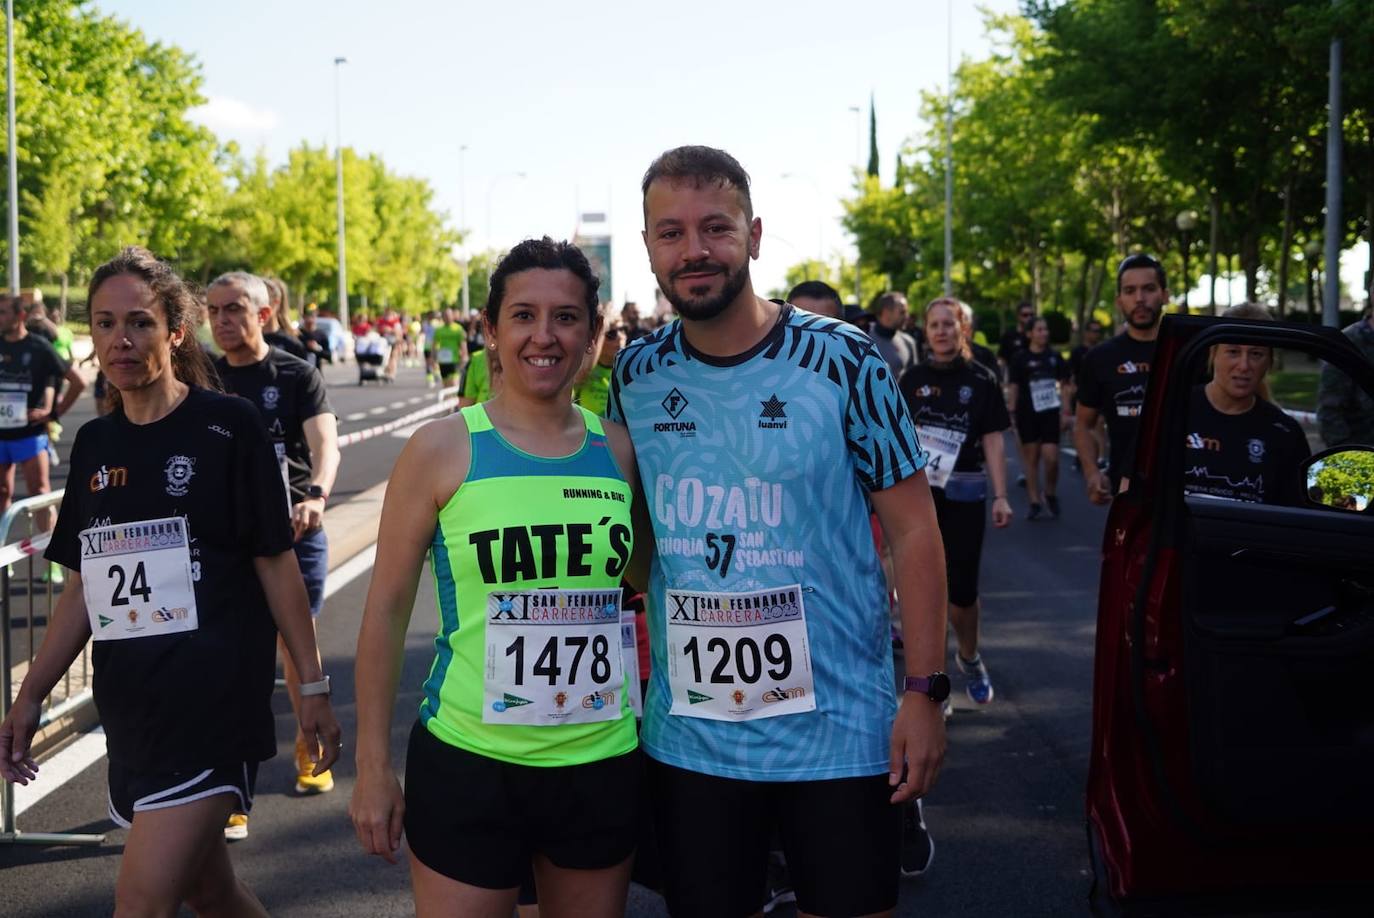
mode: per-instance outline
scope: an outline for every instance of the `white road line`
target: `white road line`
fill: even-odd
[[[366,412],[359,411],[357,412],[353,412],[345,416],[344,420],[350,422],[354,422],[365,419],[368,416]]]
[[[412,434],[426,423],[429,423],[429,419],[394,430],[389,434],[393,437],[401,439],[409,439]]]
[[[14,785],[15,815],[20,815],[106,755],[106,740],[103,728],[97,727],[73,742],[56,755],[42,762],[36,780],[26,786]]]
[[[413,396],[407,400],[407,404],[416,404],[428,400],[426,396]]]
[[[374,415],[378,415],[383,413],[388,410],[387,406],[378,406],[368,410],[368,414]]]
[[[15,785],[15,816],[20,815],[98,761],[106,755],[106,739],[103,729],[98,726],[42,762],[37,779],[26,786]],[[376,547],[375,542],[327,575],[324,594],[327,599],[370,569],[375,561]]]
[[[393,409],[400,409],[405,407],[409,403],[404,400],[398,400],[390,403],[389,408]]]

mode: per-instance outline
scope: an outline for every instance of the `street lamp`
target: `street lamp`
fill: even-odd
[[[855,162],[857,171],[855,176],[863,174],[862,151],[862,123],[861,119],[862,111],[861,106],[849,106],[848,110],[855,115],[856,133],[856,151]],[[858,240],[856,236],[856,251],[854,284],[855,290],[855,303],[859,308],[863,308],[861,297],[861,275],[860,271],[861,257],[858,246]]]
[[[816,256],[818,271],[824,272],[823,249],[823,219],[820,214],[823,198],[818,183],[808,175],[789,172],[781,174],[783,181],[792,179],[804,181],[810,185],[815,196],[817,209]]]
[[[348,315],[345,225],[340,90],[340,67],[348,61],[343,57],[334,57],[336,117],[336,199],[337,233],[338,289],[338,318],[343,328],[347,330],[350,326]]]
[[[490,248],[495,249],[492,231],[492,206],[493,194],[502,180],[509,178],[525,179],[528,175],[522,171],[509,172],[498,175],[491,180],[488,187],[486,206],[487,211],[486,218],[486,230],[487,244]]]
[[[459,213],[460,231],[464,234],[463,247],[463,255],[461,263],[462,279],[461,298],[463,318],[466,319],[470,306],[469,265],[470,254],[467,243],[466,210],[465,157],[469,145],[461,144],[459,151]]]
[[[8,207],[9,279],[11,294],[17,297],[20,293],[17,164],[17,150],[15,116],[15,74],[13,24],[13,0],[6,0],[7,96],[7,109]]]
[[[1183,304],[1184,313],[1188,314],[1188,296],[1191,284],[1189,269],[1190,245],[1190,233],[1196,228],[1199,218],[1198,212],[1189,208],[1179,212],[1176,218],[1176,224],[1182,235],[1183,281]]]

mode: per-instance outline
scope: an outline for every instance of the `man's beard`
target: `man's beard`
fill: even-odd
[[[711,263],[699,263],[681,268],[670,273],[667,283],[662,285],[664,294],[679,315],[687,320],[702,321],[713,319],[722,313],[739,294],[749,280],[749,264],[747,259],[737,272],[732,274],[722,265]],[[679,294],[675,284],[676,278],[682,274],[695,273],[712,267],[719,268],[725,275],[725,281],[719,293],[714,296],[684,297]]]
[[[1133,309],[1126,314],[1126,322],[1132,327],[1138,330],[1148,330],[1156,327],[1159,323],[1162,313],[1162,307],[1151,311],[1151,318],[1148,322],[1142,323],[1136,321],[1135,316],[1137,310]]]

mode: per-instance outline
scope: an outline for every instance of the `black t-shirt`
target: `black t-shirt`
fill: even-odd
[[[1091,348],[1085,344],[1081,344],[1071,349],[1068,360],[1071,377],[1076,380],[1081,370],[1084,359]]]
[[[272,347],[264,359],[256,363],[239,367],[231,366],[223,356],[214,364],[227,392],[247,398],[259,411],[277,450],[278,458],[286,463],[292,503],[303,499],[312,476],[311,456],[302,424],[308,419],[331,411],[323,380],[318,371],[308,363]]]
[[[1114,481],[1119,481],[1127,466],[1139,424],[1139,416],[1143,407],[1155,345],[1154,341],[1141,341],[1122,333],[1092,348],[1085,357],[1077,381],[1077,400],[1079,404],[1099,411],[1106,421],[1110,446],[1110,475]]]
[[[276,747],[271,706],[275,669],[275,628],[253,565],[253,557],[278,555],[293,545],[279,469],[260,417],[243,400],[193,388],[183,403],[164,418],[144,426],[131,423],[121,410],[86,423],[75,436],[66,491],[46,557],[75,571],[81,568],[84,541],[80,533],[92,527],[179,517],[186,518],[198,629],[193,631],[119,640],[96,640],[93,648],[95,701],[106,730],[110,758],[132,768],[162,772],[272,757]],[[136,572],[117,606],[151,621],[167,609],[138,608]],[[87,595],[121,586],[92,575],[82,582]]]
[[[1010,424],[1000,386],[995,375],[983,366],[958,359],[947,365],[936,365],[928,361],[912,367],[899,379],[899,388],[906,401],[924,448],[930,449],[930,433],[922,434],[932,428],[950,432],[962,438],[953,472],[980,472],[983,468],[982,438],[985,434],[1006,430]],[[941,440],[948,442],[948,435],[937,434]]]
[[[974,341],[969,344],[974,362],[989,370],[995,379],[1000,383],[1002,375],[1001,370],[996,357],[992,350]]]
[[[1043,407],[1040,413],[1059,411],[1062,406],[1055,384],[1069,379],[1068,362],[1056,351],[1049,348],[1039,354],[1028,348],[1016,353],[1011,362],[1009,373],[1010,380],[1018,389],[1016,411],[1019,416],[1028,417],[1036,414],[1034,397],[1039,393]]]
[[[1029,347],[1029,337],[1024,333],[1014,327],[1004,333],[999,340],[998,357],[1009,365],[1017,353]]]
[[[302,346],[307,356],[303,358],[317,368],[320,360],[329,360],[332,355],[331,345],[328,333],[324,330],[318,327],[312,330],[302,330],[301,335]],[[319,350],[313,350],[305,346],[306,342],[313,342],[319,346]]]
[[[278,331],[276,332],[265,332],[263,337],[268,344],[284,351],[293,356],[303,360],[307,359],[306,349],[299,339],[292,335]]]
[[[27,422],[27,411],[41,406],[47,388],[54,385],[54,378],[65,376],[69,366],[58,354],[46,338],[30,334],[16,341],[0,340],[0,439],[11,440],[34,436],[44,432],[45,425],[32,425]]]
[[[1301,464],[1312,455],[1310,447],[1300,425],[1272,403],[1259,398],[1248,412],[1237,415],[1225,414],[1213,407],[1206,394],[1205,385],[1197,385],[1190,394],[1185,466],[1185,492],[1233,500],[1297,506],[1303,502],[1305,484],[1300,473]]]

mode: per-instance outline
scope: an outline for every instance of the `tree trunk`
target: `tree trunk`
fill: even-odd
[[[1306,279],[1306,299],[1308,322],[1315,322],[1315,308],[1313,271],[1311,260],[1306,260],[1304,264]]]
[[[1217,191],[1213,189],[1209,195],[1210,224],[1209,231],[1209,314],[1215,316],[1217,312],[1216,289],[1216,280],[1218,268],[1218,251],[1220,208]]]
[[[1367,245],[1369,260],[1369,267],[1365,275],[1366,289],[1366,306],[1374,305],[1374,188],[1366,190],[1366,219]]]
[[[1062,254],[1057,258],[1054,288],[1054,307],[1055,311],[1063,312],[1063,303],[1062,299],[1063,289],[1063,282],[1065,270],[1065,259]]]
[[[1258,270],[1260,266],[1259,241],[1259,234],[1257,229],[1248,229],[1242,237],[1239,256],[1241,261],[1241,266],[1246,278],[1246,290],[1245,301],[1250,302],[1258,302]]]
[[[1288,280],[1289,276],[1289,255],[1292,242],[1293,228],[1293,179],[1290,177],[1284,188],[1284,221],[1279,255],[1277,312],[1280,320],[1285,319]]]
[[[1079,283],[1079,294],[1076,311],[1077,326],[1080,344],[1083,331],[1086,324],[1087,306],[1088,280],[1091,262],[1085,255],[1083,259]]]
[[[59,302],[60,314],[65,322],[67,314],[69,289],[69,276],[67,272],[63,272],[60,276],[60,287]]]
[[[1031,270],[1031,284],[1030,299],[1036,314],[1040,313],[1043,267],[1038,247],[1032,245],[1029,254],[1029,258]]]
[[[1113,235],[1113,239],[1118,255],[1122,258],[1126,257],[1126,244],[1122,227],[1121,204],[1121,194],[1119,186],[1114,185],[1112,189],[1111,219]]]
[[[1094,274],[1090,296],[1088,300],[1091,309],[1095,309],[1099,302],[1103,284],[1108,274],[1111,274],[1111,266],[1109,261],[1106,265],[1094,267]]]

